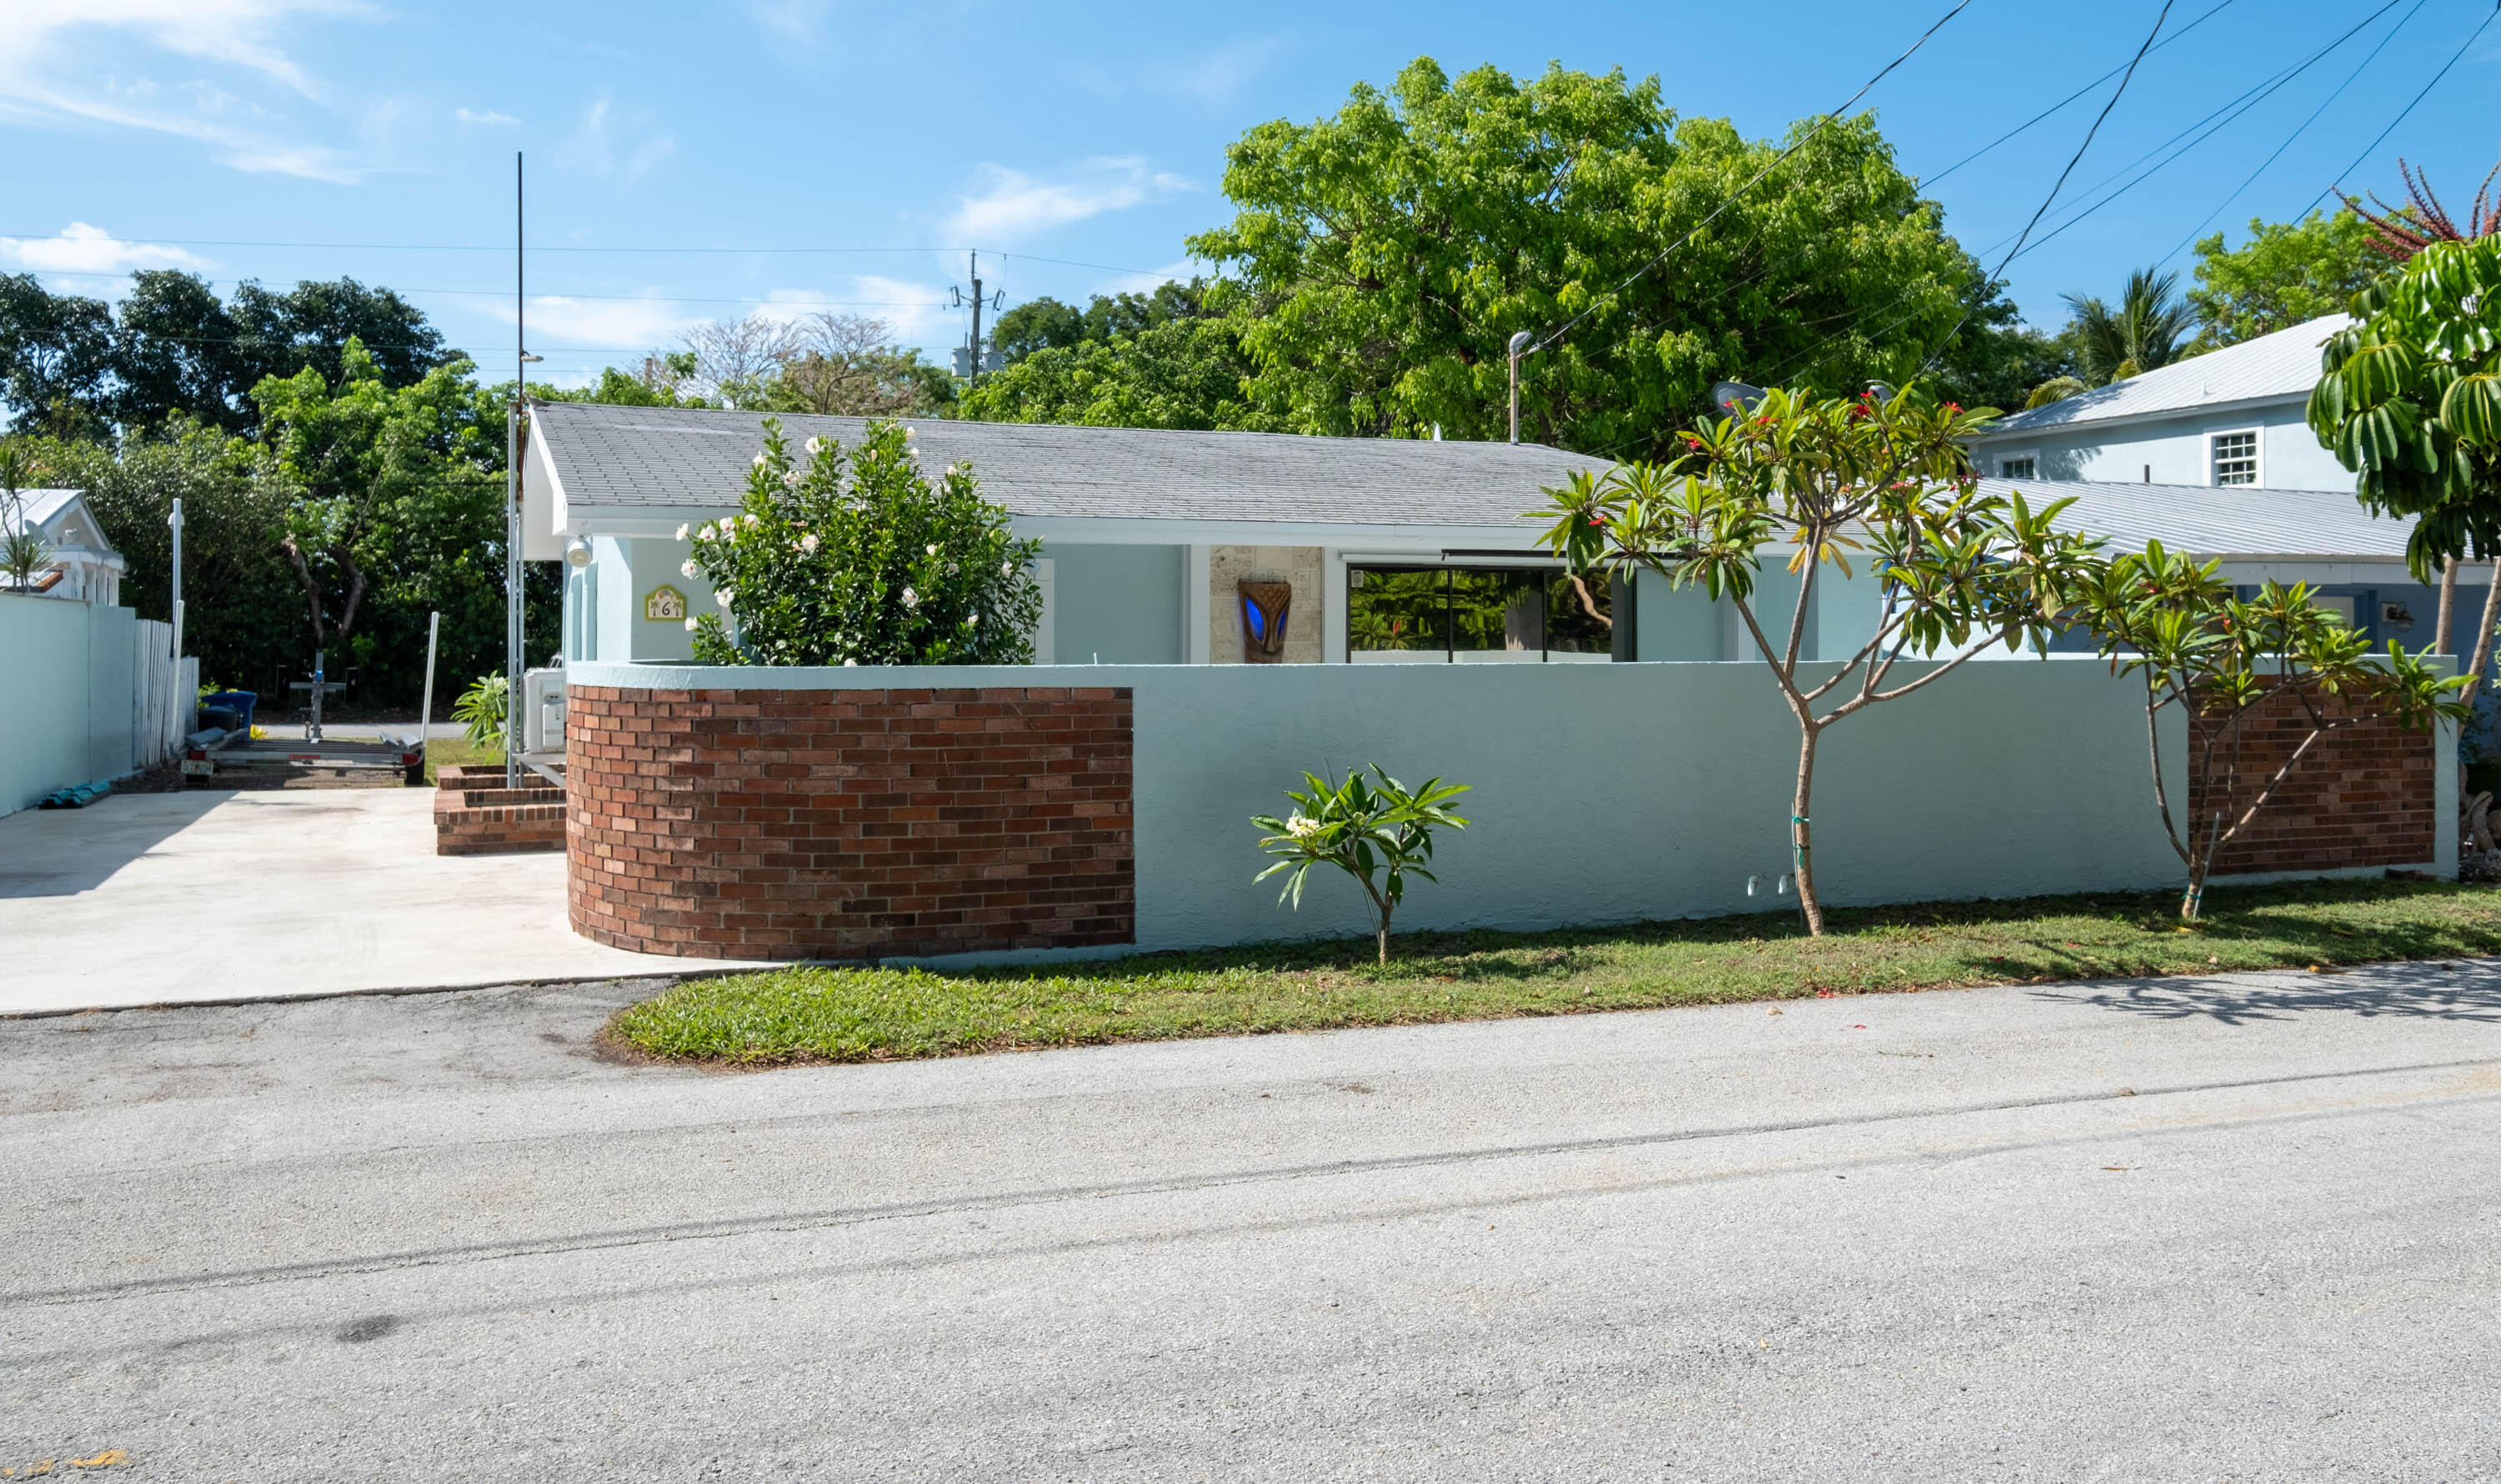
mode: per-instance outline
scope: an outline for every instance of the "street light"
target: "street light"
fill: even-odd
[[[1519,365],[1524,354],[1534,354],[1530,349],[1535,338],[1531,332],[1523,330],[1515,333],[1508,343],[1510,375],[1510,442],[1517,444],[1519,440],[1518,432],[1519,413],[1518,390]]]

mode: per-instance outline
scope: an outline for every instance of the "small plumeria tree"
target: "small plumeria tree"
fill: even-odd
[[[1259,848],[1281,859],[1253,877],[1254,881],[1286,872],[1279,902],[1299,906],[1306,878],[1314,865],[1331,864],[1361,883],[1373,923],[1379,962],[1387,965],[1392,916],[1402,900],[1408,875],[1433,881],[1434,828],[1464,829],[1468,822],[1446,806],[1471,786],[1443,784],[1438,776],[1412,793],[1374,763],[1369,784],[1358,770],[1339,783],[1306,772],[1307,793],[1285,792],[1296,807],[1288,817],[1253,816],[1250,822],[1264,832]]]
[[[794,459],[778,420],[768,419],[740,514],[680,530],[694,546],[684,575],[710,581],[722,613],[688,617],[696,660],[714,664],[1010,664],[1030,662],[1042,597],[1030,570],[1040,541],[1014,537],[1006,511],[982,499],[969,466],[951,465],[933,481],[922,473],[913,429],[891,422],[874,422],[855,448],[811,436]]]

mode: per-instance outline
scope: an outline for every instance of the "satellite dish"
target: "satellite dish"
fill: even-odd
[[[1763,388],[1740,382],[1723,381],[1715,384],[1711,392],[1712,400],[1716,408],[1727,415],[1751,413],[1766,394]]]
[[[1896,388],[1889,384],[1880,381],[1872,381],[1866,385],[1866,390],[1874,394],[1880,402],[1890,403],[1897,395]]]

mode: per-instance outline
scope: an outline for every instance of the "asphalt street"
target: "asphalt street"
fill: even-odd
[[[8,1199],[0,1286],[0,1470],[80,1460],[156,1479],[2471,1480],[2501,1473],[2501,965],[2484,961],[2366,971],[2015,988],[740,1074],[632,1065],[600,1055],[591,1034],[637,986],[550,987],[0,1021],[0,1158]]]

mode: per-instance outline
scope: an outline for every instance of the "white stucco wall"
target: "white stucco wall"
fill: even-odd
[[[0,735],[0,815],[27,807],[55,788],[124,775],[133,769],[134,614],[128,609],[25,595],[0,594],[0,693],[11,697],[12,714]]]

